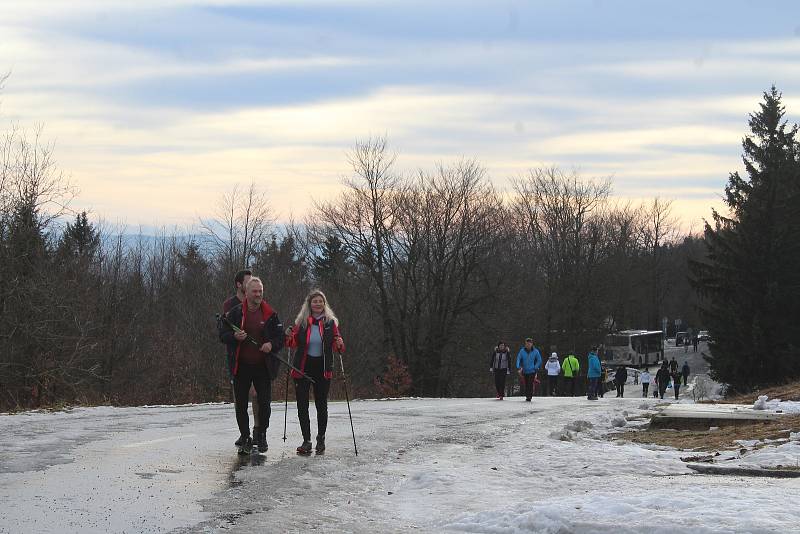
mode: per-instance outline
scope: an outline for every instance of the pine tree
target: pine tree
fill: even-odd
[[[97,254],[100,244],[100,238],[99,233],[88,220],[86,212],[85,211],[77,215],[74,223],[67,223],[59,242],[58,251],[59,255],[91,260]]]
[[[337,236],[329,235],[322,244],[320,252],[312,261],[314,278],[319,286],[338,291],[349,268],[347,257],[347,253],[341,240]]]
[[[780,93],[773,87],[765,96],[758,112],[750,115],[749,125],[752,134],[743,140],[743,159],[748,177],[741,177],[738,172],[731,173],[725,191],[725,201],[730,210],[729,218],[713,211],[714,227],[706,223],[704,235],[708,255],[706,260],[691,263],[693,283],[703,299],[700,311],[713,340],[708,358],[713,377],[742,392],[778,382],[800,375],[797,350],[800,340],[800,215],[800,167],[798,160],[797,126],[787,127]]]

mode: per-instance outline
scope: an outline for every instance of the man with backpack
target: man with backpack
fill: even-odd
[[[574,397],[575,391],[575,382],[580,370],[580,365],[578,360],[574,354],[570,353],[564,359],[561,365],[565,383],[565,391],[569,391],[569,395]]]

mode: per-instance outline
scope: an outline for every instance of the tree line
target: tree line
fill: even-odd
[[[500,338],[513,347],[529,336],[543,351],[572,352],[582,357],[609,332],[626,328],[661,329],[661,317],[680,318],[697,328],[707,325],[715,341],[710,359],[717,377],[738,385],[726,359],[748,320],[759,326],[747,350],[752,359],[770,338],[780,342],[784,356],[795,347],[794,330],[786,326],[797,311],[795,268],[769,254],[794,253],[797,226],[783,227],[782,217],[796,216],[797,205],[779,189],[757,194],[780,204],[749,220],[761,174],[745,181],[732,174],[727,193],[735,214],[728,218],[715,214],[703,237],[684,233],[672,213],[672,202],[658,197],[637,205],[613,198],[611,179],[594,179],[556,167],[534,168],[512,180],[510,191],[498,191],[478,161],[465,159],[408,174],[401,171],[385,137],[356,142],[349,155],[352,172],[335,198],[318,199],[303,221],[277,225],[266,193],[255,186],[235,187],[221,199],[214,215],[198,222],[199,232],[133,237],[68,211],[73,192],[54,163],[52,146],[12,128],[0,148],[0,410],[66,403],[177,403],[230,399],[231,392],[213,315],[233,290],[233,273],[246,266],[264,279],[266,297],[286,323],[291,322],[306,292],[313,287],[322,287],[340,319],[349,350],[344,360],[354,393],[362,397],[407,394],[426,396],[471,396],[492,391],[486,368],[487,354]],[[784,130],[779,143],[757,123],[757,139],[744,147],[755,171],[779,161],[786,184],[796,184],[795,161],[794,129]],[[751,259],[756,249],[731,252],[749,223],[748,246],[768,246],[751,241],[767,221],[771,221],[769,247],[756,250],[771,262],[758,276],[783,276],[740,297],[722,289],[724,282],[743,284],[755,273],[738,264],[719,269],[720,261]],[[788,313],[785,319],[771,324],[772,316],[738,316],[732,300],[751,302],[760,295],[767,309]],[[285,382],[276,379],[274,398],[284,398]],[[759,142],[779,144],[781,149],[762,148]],[[768,372],[749,386],[772,379]]]

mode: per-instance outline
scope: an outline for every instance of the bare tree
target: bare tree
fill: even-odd
[[[237,183],[231,191],[223,196],[214,218],[200,220],[201,228],[209,247],[213,252],[219,268],[228,273],[247,267],[254,259],[259,249],[265,245],[271,233],[274,222],[273,213],[265,194],[253,183],[243,192]]]
[[[485,280],[487,271],[481,268],[494,247],[503,218],[501,200],[488,184],[483,169],[473,161],[463,161],[451,167],[440,166],[435,173],[419,172],[415,178],[402,178],[393,172],[394,155],[388,152],[385,138],[358,144],[351,156],[355,177],[345,181],[346,191],[336,200],[317,204],[318,211],[308,223],[321,236],[335,236],[344,246],[356,265],[355,274],[368,281],[374,292],[374,310],[379,313],[383,330],[385,355],[394,354],[409,365],[416,379],[415,390],[421,394],[443,394],[451,374],[445,349],[452,338],[454,321],[473,310],[488,294],[491,284]]]
[[[669,267],[666,262],[665,247],[672,244],[677,240],[679,228],[676,219],[672,214],[672,201],[656,197],[648,204],[642,206],[642,226],[640,230],[641,245],[643,253],[644,267],[647,278],[647,284],[649,288],[647,318],[647,327],[652,328],[659,328],[663,304],[672,284],[668,276]]]
[[[574,345],[576,341],[555,333],[569,332],[573,333],[597,327],[597,317],[586,313],[598,299],[599,268],[607,252],[606,239],[603,222],[610,190],[610,180],[584,180],[575,172],[568,174],[555,167],[531,169],[525,177],[514,180],[514,210],[519,237],[523,247],[530,251],[529,262],[537,277],[541,279],[541,294],[533,296],[537,301],[534,307],[540,314],[538,327],[544,344],[548,346],[559,340]]]

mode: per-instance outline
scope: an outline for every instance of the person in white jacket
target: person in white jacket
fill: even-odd
[[[547,372],[547,395],[552,396],[556,395],[556,388],[557,382],[561,369],[561,365],[559,361],[557,353],[553,352],[545,365],[545,368]]]
[[[640,380],[643,387],[643,397],[648,398],[648,389],[651,381],[651,377],[646,367],[645,370],[641,373]]]

